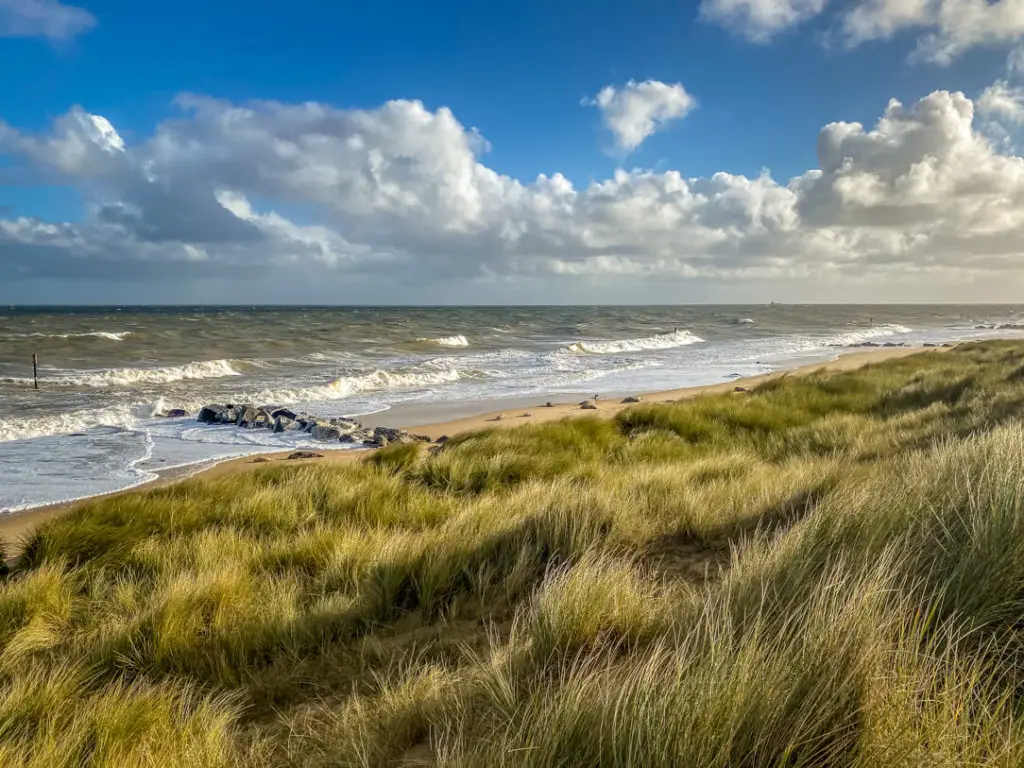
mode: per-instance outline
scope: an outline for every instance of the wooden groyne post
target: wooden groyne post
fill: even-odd
[[[38,365],[37,353],[33,353],[32,359],[33,367],[33,375],[34,389],[38,390],[38,384],[37,363]]]

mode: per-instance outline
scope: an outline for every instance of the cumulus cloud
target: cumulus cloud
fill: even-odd
[[[800,24],[820,14],[825,7],[827,0],[702,0],[700,7],[701,19],[724,26],[755,42],[762,43],[767,42],[780,32]]]
[[[394,101],[370,110],[342,110],[324,104],[234,103],[190,96],[180,99],[183,115],[160,125],[140,143],[124,142],[110,123],[77,107],[55,121],[49,133],[34,136],[0,124],[0,149],[7,171],[78,186],[89,205],[86,217],[74,223],[0,216],[0,281],[38,279],[156,279],[269,274],[273,270],[316,267],[320,274],[396,277],[423,285],[448,279],[623,276],[680,279],[830,277],[884,280],[903,274],[985,274],[1018,269],[1024,254],[1024,158],[998,151],[975,124],[976,104],[962,94],[938,91],[909,106],[893,100],[873,128],[839,121],[823,128],[818,139],[818,166],[782,184],[766,173],[754,178],[726,173],[691,179],[676,171],[624,170],[579,188],[559,172],[524,181],[500,174],[481,162],[487,143],[446,109],[430,110],[417,101]]]
[[[696,106],[696,101],[680,83],[668,84],[654,80],[638,82],[630,80],[624,87],[605,86],[593,99],[585,99],[583,104],[595,106],[601,111],[603,125],[612,133],[617,147],[628,151],[636,149],[646,138],[665,127],[669,122],[682,118]]]
[[[0,0],[0,37],[43,37],[53,40],[63,40],[72,38],[93,28],[96,23],[95,17],[85,9],[60,3],[56,0]]]

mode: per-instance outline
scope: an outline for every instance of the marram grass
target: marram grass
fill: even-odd
[[[1019,766],[1024,754],[1024,342],[986,342],[874,364],[855,372],[782,378],[753,391],[629,409],[613,420],[583,419],[461,436],[430,457],[406,446],[384,449],[358,467],[278,466],[214,480],[199,479],[89,503],[37,530],[0,586],[0,766],[583,766]]]

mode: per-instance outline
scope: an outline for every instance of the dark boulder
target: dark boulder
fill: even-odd
[[[635,404],[641,402],[641,398],[638,396],[628,396],[621,401],[624,404]]]
[[[227,406],[221,405],[207,405],[201,408],[197,417],[197,421],[201,423],[220,423],[222,417],[227,410]]]
[[[163,417],[168,418],[183,418],[188,416],[188,412],[184,409],[174,408],[176,409],[170,409],[163,414],[162,413]]]
[[[262,416],[265,418],[265,414],[253,406],[249,405],[244,405],[236,417],[235,423],[238,426],[249,428],[254,428],[260,425],[258,423]]]
[[[281,433],[299,428],[297,422],[293,419],[285,415],[279,415],[275,417],[273,425],[273,431],[276,433]]]
[[[281,417],[285,417],[290,420],[297,420],[297,414],[286,408],[279,408],[272,411],[270,415],[274,420]]]
[[[313,426],[311,430],[311,435],[313,439],[325,441],[339,441],[342,435],[342,431],[336,426],[329,423],[320,422]]]

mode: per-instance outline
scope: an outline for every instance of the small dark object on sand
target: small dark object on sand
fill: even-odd
[[[734,392],[748,392],[749,390],[745,387],[739,386],[734,387]]]
[[[324,454],[321,454],[309,451],[295,451],[287,457],[289,460],[302,459],[322,458]]]
[[[493,421],[500,421],[504,419],[504,415],[502,414],[498,414],[488,420]]]
[[[638,396],[626,396],[621,402],[624,404],[635,404],[641,402],[641,398]]]
[[[268,457],[258,456],[253,458],[250,463],[266,463],[272,461]]]
[[[597,406],[594,401],[590,400],[584,400],[579,405],[580,409],[587,410],[596,410]]]
[[[437,438],[435,442],[439,444],[447,443],[450,439],[448,435],[442,435]]]
[[[527,411],[527,412],[522,413],[519,418],[528,418],[532,417],[533,413]]]
[[[549,401],[547,403],[546,401],[545,407],[551,408],[555,406],[554,405],[553,402]]]

